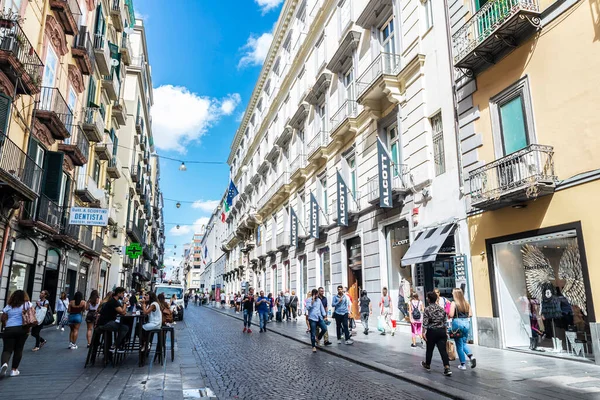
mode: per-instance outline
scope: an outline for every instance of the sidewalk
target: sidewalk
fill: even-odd
[[[593,364],[512,351],[473,346],[472,350],[477,359],[477,368],[462,371],[457,368],[458,360],[451,362],[453,377],[442,376],[442,364],[436,349],[434,353],[431,372],[426,371],[419,365],[425,356],[425,348],[410,348],[411,338],[409,334],[403,333],[382,336],[376,331],[371,330],[369,336],[363,335],[360,323],[358,323],[358,334],[353,337],[355,343],[351,346],[337,344],[335,336],[335,321],[329,327],[330,339],[334,344],[321,350],[373,369],[419,385],[433,388],[453,398],[470,399],[538,399],[542,400],[557,399],[600,399],[600,367]],[[310,345],[310,338],[306,331],[306,325],[303,317],[296,322],[269,323],[268,330],[292,339]],[[232,310],[206,307],[213,310],[241,320],[243,314],[236,314]],[[254,323],[258,324],[258,317],[253,318]]]

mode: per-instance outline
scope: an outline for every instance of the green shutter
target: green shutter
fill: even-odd
[[[65,202],[61,205],[58,206],[64,207],[68,207],[68,206],[70,203],[70,192],[71,182],[72,180],[70,176],[68,175],[66,175],[67,178],[65,186],[64,201]]]
[[[58,152],[47,151],[45,156],[44,171],[44,175],[42,183],[42,193],[48,197],[52,201],[58,201],[60,197],[60,191],[63,173],[63,165],[64,153]]]
[[[10,111],[12,100],[11,98],[0,92],[0,133],[7,135],[10,119]]]
[[[90,81],[88,91],[88,106],[95,106],[95,105],[96,83],[94,77],[90,75]]]

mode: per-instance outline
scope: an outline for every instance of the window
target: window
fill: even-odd
[[[398,130],[397,125],[393,125],[387,129],[389,148],[391,154],[392,160],[394,166],[393,171],[393,176],[398,176],[398,172],[400,169],[400,156],[399,152],[400,150]]]
[[[96,160],[94,163],[93,176],[94,181],[99,185],[100,179],[100,165],[99,161]]]
[[[443,128],[442,123],[441,112],[432,117],[430,121],[432,126],[433,138],[433,144],[434,160],[435,176],[442,175],[445,171],[445,156],[443,138]]]
[[[331,298],[331,270],[330,255],[329,248],[325,248],[321,250],[320,261],[320,284],[324,289],[326,298]]]
[[[319,132],[323,132],[327,131],[327,130],[326,107],[325,102],[317,107],[316,111],[318,119],[317,122],[317,133]]]
[[[327,182],[327,178],[328,177],[324,176],[319,179],[321,196],[321,207],[325,215],[328,215],[328,203]]]
[[[396,50],[395,41],[395,37],[394,22],[393,18],[380,29],[381,41],[383,52],[389,54],[395,54],[395,48]]]
[[[341,36],[351,22],[351,0],[345,0],[338,6],[339,14],[339,19],[340,23],[339,28],[339,35]]]
[[[67,182],[69,178],[67,174],[63,172],[62,176],[63,175],[60,187],[59,196],[58,206],[61,207],[66,206],[65,202],[65,198],[68,194],[66,193],[67,189]]]
[[[493,131],[495,152],[497,158],[510,154],[522,149],[535,142],[534,126],[533,121],[533,113],[529,91],[528,79],[525,77],[490,100],[490,108],[492,119],[492,127]]]
[[[351,101],[355,100],[354,89],[354,73],[353,68],[349,68],[351,69],[345,74],[343,78],[343,82],[345,90],[343,93],[345,96],[345,101]]]
[[[76,93],[72,87],[69,88],[68,99],[68,107],[72,114],[68,119],[67,121],[68,127],[70,133],[73,134],[73,125],[74,127],[73,120],[73,116],[75,112],[77,97]],[[70,144],[71,142],[71,137],[68,138],[64,140],[65,145],[66,144]]]
[[[433,17],[432,4],[432,0],[424,0],[422,2],[424,10],[425,31],[429,30],[433,25]]]
[[[82,0],[78,2],[81,12],[79,23],[80,26],[87,26],[87,16],[88,12],[87,5],[87,1],[83,0]]]
[[[346,159],[348,167],[349,174],[350,188],[352,194],[354,198],[356,198],[357,188],[357,175],[356,158],[353,152],[351,155],[347,156],[347,159]]]
[[[6,0],[5,2],[4,9],[5,11],[9,11],[13,13],[17,13],[18,14],[20,12],[22,0]]]
[[[315,46],[315,52],[314,50],[315,58],[315,71],[318,73],[325,62],[325,52],[324,35],[322,35],[320,39],[317,42]]]

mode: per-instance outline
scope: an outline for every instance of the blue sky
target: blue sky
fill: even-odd
[[[136,17],[144,19],[154,88],[153,127],[156,149],[159,155],[186,160],[227,162],[231,141],[239,124],[240,118],[250,97],[272,38],[271,33],[278,17],[283,0],[240,0],[230,1],[188,0],[172,0],[167,3],[163,0],[134,0]],[[218,203],[228,184],[228,165],[187,164],[187,172],[178,171],[179,163],[161,159],[161,186],[165,198],[182,201],[182,208],[176,209],[174,201],[165,201],[164,212],[168,245],[165,250],[165,265],[171,265],[180,261],[183,244],[190,241],[194,231],[199,229]],[[178,229],[174,228],[177,222],[182,226]]]

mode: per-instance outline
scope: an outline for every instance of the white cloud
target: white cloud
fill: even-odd
[[[193,203],[191,207],[195,209],[199,209],[203,211],[208,213],[212,213],[219,204],[221,202],[218,200],[198,200]]]
[[[181,225],[178,230],[176,225],[169,230],[169,234],[173,236],[187,236],[192,237],[194,233],[199,233],[203,231],[203,227],[207,225],[209,221],[209,217],[201,217],[196,220],[192,225]]]
[[[184,153],[188,144],[201,138],[222,116],[232,114],[241,101],[240,95],[236,93],[228,95],[221,100],[198,95],[181,86],[164,85],[154,89],[154,95],[155,103],[152,108],[154,142],[157,148],[164,150],[172,150]]]
[[[242,68],[250,66],[262,65],[268,53],[273,37],[272,33],[267,32],[258,37],[252,35],[248,38],[247,43],[243,46],[244,54],[238,64],[238,68]]]
[[[173,226],[169,231],[170,236],[187,236],[192,234],[191,227],[187,225],[184,225],[177,228],[177,226]]]
[[[263,14],[263,15],[272,10],[278,7],[283,1],[284,0],[255,0],[255,1],[259,6],[260,7]]]

